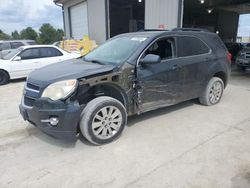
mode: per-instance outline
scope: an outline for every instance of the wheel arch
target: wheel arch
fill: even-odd
[[[10,75],[8,71],[4,69],[0,68],[0,71],[2,71],[8,74],[8,75],[10,79]]]
[[[126,93],[120,86],[110,83],[103,83],[95,85],[94,85],[88,88],[88,90],[77,97],[79,101],[80,104],[86,104],[92,100],[98,97],[104,96],[108,96],[116,99],[122,103],[127,111],[129,110],[129,101]]]
[[[214,72],[213,77],[217,77],[221,79],[223,81],[224,85],[225,88],[228,82],[228,78],[227,74],[223,71],[219,71],[215,73]]]

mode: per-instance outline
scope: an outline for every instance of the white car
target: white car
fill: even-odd
[[[0,85],[4,85],[5,84],[11,79],[23,78],[27,77],[30,72],[34,70],[50,64],[55,63],[62,61],[76,58],[80,57],[80,54],[74,53],[69,53],[55,46],[51,45],[33,45],[31,46],[24,46],[17,49],[4,56],[0,61]]]

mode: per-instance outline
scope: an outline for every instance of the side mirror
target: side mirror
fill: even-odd
[[[159,55],[150,54],[146,55],[142,60],[141,58],[140,62],[143,66],[144,63],[144,65],[149,64],[156,64],[161,62],[161,59]]]
[[[21,61],[21,57],[20,56],[16,56],[13,60],[14,61]]]

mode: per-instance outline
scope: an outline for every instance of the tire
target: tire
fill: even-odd
[[[9,74],[6,72],[2,70],[0,70],[0,85],[4,85],[8,83],[10,78],[9,79]]]
[[[217,77],[213,77],[208,83],[205,90],[202,95],[201,95],[199,99],[200,103],[206,106],[211,106],[219,103],[222,97],[224,90],[224,83],[221,79]]]
[[[119,101],[113,98],[104,96],[96,98],[89,102],[82,112],[80,122],[80,129],[83,136],[89,141],[95,145],[101,145],[109,143],[113,141],[118,138],[121,134],[127,122],[127,113],[125,108],[123,104]]]

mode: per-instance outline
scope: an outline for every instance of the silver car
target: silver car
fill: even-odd
[[[250,68],[250,43],[246,45],[246,47],[241,50],[238,55],[236,59],[236,64],[238,67],[239,68],[243,70],[248,69],[246,68]]]
[[[33,40],[9,40],[7,41],[0,41],[0,58],[4,57],[5,55],[9,53],[15,49],[19,48],[21,46],[31,45],[35,45],[37,43]]]

